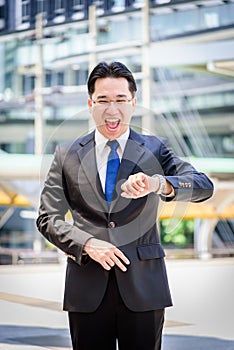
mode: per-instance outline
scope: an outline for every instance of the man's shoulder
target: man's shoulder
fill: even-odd
[[[168,145],[168,141],[166,138],[159,136],[140,133],[137,132],[131,129],[130,138],[138,142],[143,144],[147,147],[151,147],[153,145],[158,146],[158,147],[162,145]]]
[[[71,141],[66,142],[59,144],[60,151],[63,152],[71,152],[78,151],[80,147],[81,147],[88,143],[92,140],[94,139],[94,132],[91,132],[91,133],[83,135]]]

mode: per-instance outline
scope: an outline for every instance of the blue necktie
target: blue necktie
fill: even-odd
[[[120,160],[117,151],[119,144],[117,140],[112,140],[114,141],[108,141],[107,144],[111,149],[108,158],[106,175],[105,190],[105,194],[108,205],[111,202],[116,182],[117,175],[120,163]]]

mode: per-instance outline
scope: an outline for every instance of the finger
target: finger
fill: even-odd
[[[122,192],[121,195],[121,197],[129,199],[136,199],[139,197],[135,195],[134,195],[131,193]]]
[[[113,261],[113,258],[106,258],[105,262],[111,267],[113,267],[115,265],[115,261]]]
[[[104,269],[109,271],[111,268],[109,264],[108,264],[104,261],[100,263],[102,264],[100,265],[102,265]]]
[[[126,266],[117,258],[115,260],[115,265],[119,267],[123,272],[126,272],[127,270]]]
[[[129,181],[130,180],[126,181],[121,185],[121,190],[127,194],[130,195],[132,195],[134,189],[132,185],[131,185]]]
[[[127,269],[125,265],[119,260],[117,256],[113,255],[113,257],[112,258],[108,257],[110,258],[107,257],[100,262],[103,267],[107,270],[110,270],[114,265],[118,266],[121,270],[125,272]]]
[[[146,185],[143,179],[138,179],[137,182],[138,187],[140,187],[140,191],[143,191],[144,190]]]
[[[130,194],[135,195],[141,194],[140,193],[140,187],[138,186],[134,183],[132,185],[128,180],[126,185],[125,189],[126,188],[125,192],[130,195]]]
[[[136,194],[138,194],[142,192],[143,190],[144,192],[144,188],[145,186],[140,184],[140,182],[139,184],[137,180],[136,182],[132,183],[131,185],[133,189],[134,189]]]
[[[146,195],[147,193],[148,192],[144,189],[143,191],[139,191],[138,194],[134,194],[130,192],[126,191],[121,193],[121,196],[124,198],[133,199],[137,199]]]
[[[126,198],[132,198],[132,192],[128,190],[127,186],[126,188],[126,183],[125,183],[121,186],[121,190],[124,192],[121,193],[121,197],[122,196]]]
[[[121,250],[117,249],[116,248],[115,255],[121,259],[125,264],[129,265],[130,263],[129,259],[127,258]]]
[[[129,177],[127,186],[128,188],[128,184],[137,191],[142,191],[142,187],[143,189],[145,185],[144,184],[141,179],[142,178],[137,175],[134,175]]]
[[[121,190],[124,191],[125,191],[126,187],[126,182],[128,181],[125,181],[121,186]]]
[[[112,263],[117,266],[124,272],[128,269],[126,267],[123,263],[127,264],[128,266],[130,263],[130,262],[126,256],[117,248],[116,249],[114,252],[113,256],[107,260],[106,260],[109,264]],[[111,266],[113,266],[112,264]]]
[[[145,187],[146,174],[145,176],[145,174],[140,172],[141,173],[139,173],[132,175],[129,176],[129,180],[131,184],[135,183],[138,187]]]

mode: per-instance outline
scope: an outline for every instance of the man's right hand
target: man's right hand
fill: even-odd
[[[123,252],[116,247],[110,243],[105,241],[94,238],[90,238],[87,242],[84,247],[84,252],[86,252],[92,259],[96,261],[102,265],[104,269],[109,270],[115,265],[117,265],[123,272],[127,271],[127,269],[123,262],[129,266],[130,262],[127,258],[123,253]]]

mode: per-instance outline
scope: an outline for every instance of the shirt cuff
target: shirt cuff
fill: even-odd
[[[171,184],[172,190],[169,194],[164,194],[162,193],[161,195],[168,198],[173,197],[175,197],[176,194],[174,189]]]

